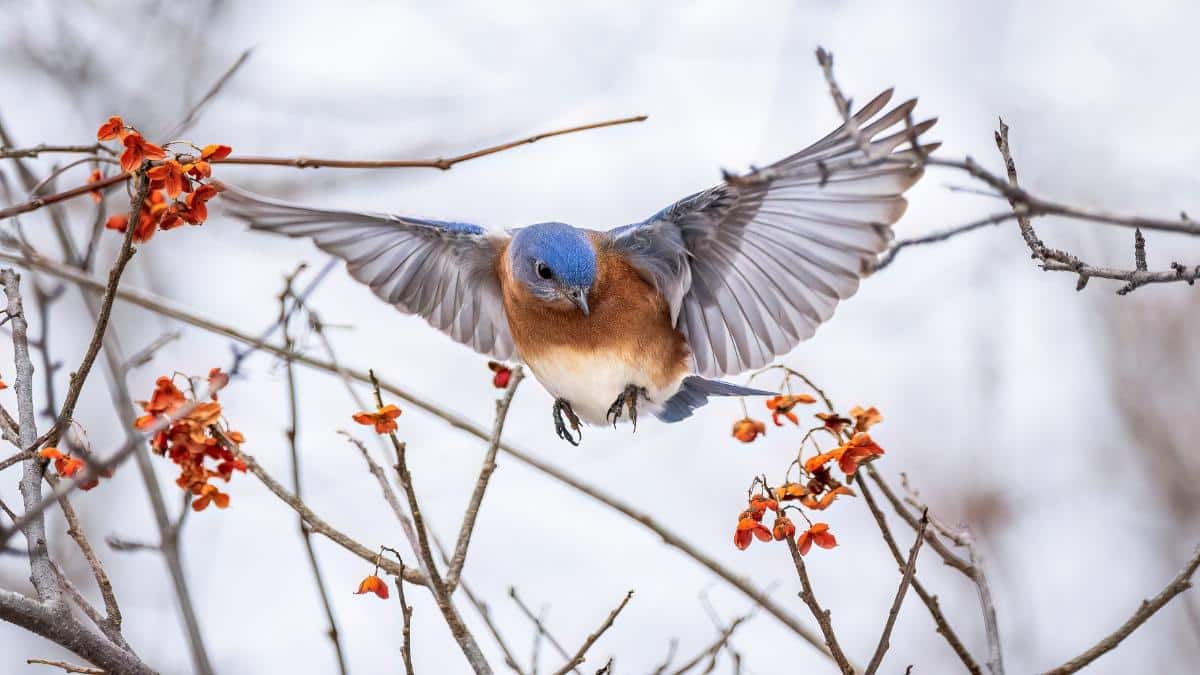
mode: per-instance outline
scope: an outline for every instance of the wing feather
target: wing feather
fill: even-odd
[[[608,233],[613,246],[625,252],[636,269],[672,302],[673,316],[691,348],[695,371],[705,377],[721,377],[760,367],[797,346],[831,316],[838,302],[851,296],[875,259],[892,241],[891,225],[903,215],[908,205],[902,194],[920,179],[923,172],[919,156],[909,145],[937,122],[931,119],[905,128],[917,103],[914,98],[885,111],[893,93],[889,90],[875,97],[853,116],[868,145],[870,162],[843,124],[821,140],[765,168],[680,200],[643,222],[623,227]],[[921,145],[922,155],[936,149],[936,144]]]
[[[511,358],[515,352],[502,305],[496,262],[508,236],[490,233],[475,225],[350,211],[307,208],[263,197],[226,185],[221,200],[233,215],[247,221],[252,229],[290,236],[311,238],[320,249],[345,260],[351,276],[369,286],[376,295],[404,312],[418,314],[457,341],[498,359]]]

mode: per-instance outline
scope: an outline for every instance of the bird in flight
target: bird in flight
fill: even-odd
[[[312,239],[319,248],[346,261],[350,274],[400,311],[419,315],[455,340],[497,360],[521,360],[555,399],[552,412],[558,436],[577,445],[581,422],[615,425],[624,416],[636,426],[639,409],[669,423],[687,418],[710,397],[770,394],[714,379],[764,366],[811,336],[841,300],[850,297],[892,238],[891,226],[906,210],[903,193],[923,175],[922,158],[937,144],[913,145],[937,120],[910,125],[914,99],[882,113],[892,95],[888,89],[853,114],[857,135],[844,125],[812,145],[773,164],[683,198],[645,220],[602,232],[550,221],[496,232],[466,223],[292,205],[227,186],[221,201],[255,230]]]

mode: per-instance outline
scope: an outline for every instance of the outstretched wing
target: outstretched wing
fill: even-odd
[[[892,97],[888,89],[853,115],[863,137],[870,142],[871,157],[887,157],[884,161],[868,162],[844,125],[811,146],[772,165],[681,200],[643,222],[610,231],[611,242],[668,299],[676,326],[684,334],[692,351],[696,373],[717,378],[764,365],[812,335],[819,324],[831,316],[838,301],[850,297],[892,237],[891,226],[906,210],[903,194],[924,172],[913,148],[896,149],[934,125],[934,119],[907,128],[906,122],[917,101],[908,101],[875,118]],[[920,148],[926,154],[938,146],[931,143]]]
[[[420,315],[435,327],[476,350],[499,359],[509,359],[515,351],[502,304],[496,264],[508,234],[491,233],[476,225],[350,211],[319,209],[288,204],[226,185],[220,200],[234,216],[247,221],[252,229],[296,237],[310,237],[320,249],[345,260],[351,276],[369,286],[379,298],[405,312]]]

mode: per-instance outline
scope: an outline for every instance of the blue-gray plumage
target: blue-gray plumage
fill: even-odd
[[[684,198],[642,221],[600,233],[554,222],[494,232],[470,224],[294,206],[227,187],[223,200],[256,229],[312,238],[319,247],[346,260],[350,273],[399,310],[420,315],[456,340],[494,358],[523,360],[556,399],[554,411],[560,435],[574,442],[560,417],[597,423],[619,419],[626,408],[635,422],[639,403],[666,422],[686,418],[710,396],[763,394],[713,379],[765,365],[812,335],[840,301],[850,296],[892,238],[891,226],[905,211],[903,193],[923,175],[919,154],[931,152],[938,144],[910,147],[936,120],[904,127],[916,103],[912,99],[880,115],[891,96],[890,89],[866,104],[854,117],[873,159],[868,160],[843,125],[813,145],[771,165]]]

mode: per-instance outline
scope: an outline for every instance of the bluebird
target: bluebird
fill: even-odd
[[[939,144],[914,145],[937,119],[910,125],[914,99],[881,114],[892,96],[888,89],[854,114],[858,139],[844,125],[812,145],[773,164],[683,198],[642,221],[601,232],[552,221],[495,232],[467,223],[292,205],[228,187],[221,200],[256,230],[312,239],[320,249],[345,260],[350,274],[400,311],[419,315],[455,340],[497,360],[521,360],[555,399],[552,412],[558,436],[577,445],[581,422],[614,425],[624,417],[636,426],[639,409],[670,423],[687,418],[710,397],[768,394],[716,379],[766,365],[810,336],[857,287],[892,238],[891,227],[908,205],[902,194],[923,175],[922,157]],[[866,161],[859,141],[869,142],[870,157],[879,161]]]

